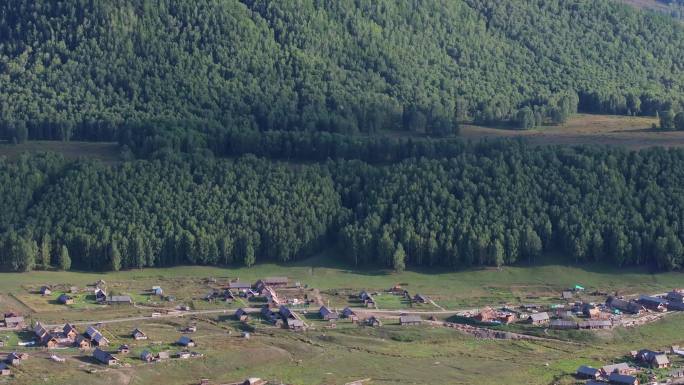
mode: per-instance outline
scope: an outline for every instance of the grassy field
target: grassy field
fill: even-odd
[[[120,150],[117,143],[89,142],[73,142],[51,141],[28,141],[24,143],[15,145],[5,142],[0,142],[0,156],[5,156],[9,159],[13,159],[24,153],[53,152],[58,153],[69,159],[85,158],[96,159],[109,164],[120,161]]]
[[[557,126],[544,127],[527,131],[492,128],[470,125],[463,126],[461,130],[461,137],[468,139],[478,140],[486,138],[502,138],[506,137],[521,138],[535,145],[543,145],[547,144],[558,145],[606,145],[621,146],[632,149],[637,149],[656,146],[673,147],[684,147],[684,132],[666,132],[651,129],[653,124],[658,124],[657,119],[649,117],[635,117],[603,115],[577,114],[570,118],[567,123]]]
[[[550,259],[534,267],[519,266],[451,272],[422,270],[397,274],[379,269],[356,269],[322,256],[289,265],[261,264],[251,268],[185,267],[139,270],[102,274],[74,272],[33,272],[24,274],[0,273],[0,311],[33,309],[30,319],[57,323],[66,321],[99,320],[150,314],[149,308],[95,306],[87,296],[80,296],[75,304],[67,307],[53,303],[56,295],[42,297],[34,292],[42,284],[84,286],[101,278],[117,291],[131,293],[141,304],[154,305],[155,300],[144,294],[153,285],[160,284],[166,293],[179,297],[177,303],[191,303],[196,307],[225,308],[225,313],[198,316],[194,321],[188,318],[156,318],[105,325],[102,331],[112,342],[113,349],[124,342],[131,345],[131,354],[122,357],[123,367],[108,368],[95,364],[87,354],[73,349],[61,350],[56,353],[68,359],[63,365],[52,362],[38,349],[28,349],[33,356],[18,371],[11,384],[143,384],[162,383],[170,385],[196,383],[201,376],[220,382],[235,381],[254,376],[300,385],[343,384],[351,380],[371,377],[373,384],[424,384],[433,382],[455,384],[573,384],[572,372],[581,364],[599,364],[619,360],[631,350],[642,348],[656,349],[684,343],[684,315],[671,315],[662,321],[636,329],[616,329],[611,331],[550,334],[573,342],[542,342],[478,340],[450,329],[426,326],[403,328],[388,319],[382,328],[365,328],[341,321],[334,330],[310,314],[305,318],[311,329],[304,333],[295,333],[271,327],[255,317],[246,327],[230,318],[234,308],[244,304],[206,303],[197,297],[230,278],[251,281],[268,276],[287,276],[308,286],[303,292],[310,293],[317,288],[323,300],[340,307],[354,303],[350,296],[362,289],[382,291],[398,283],[412,293],[420,292],[431,297],[441,306],[451,309],[509,302],[555,302],[562,288],[582,284],[588,291],[599,290],[629,294],[661,292],[683,284],[682,273],[655,274],[643,269],[627,269],[616,272],[606,265],[565,266]],[[192,335],[199,345],[192,350],[204,354],[201,358],[144,364],[136,358],[143,349],[179,351],[173,343],[190,322],[198,322],[198,332]],[[410,306],[397,296],[382,294],[378,303],[381,308],[400,309]],[[142,328],[151,338],[146,341],[133,341],[127,334],[136,327]],[[0,333],[7,346],[4,350],[15,349],[19,337],[14,333]],[[249,340],[238,337],[245,328],[254,332]],[[420,310],[435,310],[433,305],[421,305]]]

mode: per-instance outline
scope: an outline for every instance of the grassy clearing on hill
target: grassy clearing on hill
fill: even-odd
[[[567,123],[557,126],[543,127],[531,130],[519,130],[492,128],[470,125],[463,126],[461,130],[461,137],[474,140],[501,138],[521,138],[535,145],[600,145],[621,146],[631,149],[637,149],[656,146],[671,147],[684,147],[684,132],[671,132],[652,130],[653,124],[658,124],[657,119],[650,117],[636,117],[605,115],[577,114],[570,118]]]

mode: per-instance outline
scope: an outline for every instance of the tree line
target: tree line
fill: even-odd
[[[0,179],[14,182],[1,184],[0,197],[5,204],[0,212],[0,265],[7,270],[28,270],[47,266],[93,270],[110,270],[183,264],[248,265],[267,260],[287,262],[337,247],[348,262],[360,265],[372,263],[401,270],[406,266],[442,266],[450,268],[484,265],[498,266],[517,263],[533,263],[542,253],[559,252],[570,262],[604,261],[619,266],[652,265],[664,270],[680,269],[684,261],[684,198],[679,181],[684,179],[684,150],[656,148],[638,151],[599,147],[530,147],[514,140],[462,145],[449,155],[425,153],[393,162],[368,162],[358,159],[336,159],[323,162],[282,162],[247,155],[234,160],[216,159],[198,154],[123,162],[113,166],[85,160],[67,161],[51,155],[24,156],[16,161],[0,161]]]

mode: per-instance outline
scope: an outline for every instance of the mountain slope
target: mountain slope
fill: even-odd
[[[519,108],[530,105],[541,120],[554,119],[555,111],[575,108],[567,95],[579,93],[579,108],[594,112],[654,114],[674,100],[679,104],[684,86],[684,28],[668,18],[642,13],[611,1],[561,0],[542,1],[440,0],[342,0],[330,3],[310,0],[201,0],[190,2],[163,0],[126,0],[111,2],[9,0],[0,6],[0,128],[5,138],[88,139],[116,139],[144,126],[184,136],[190,130],[219,132],[224,128],[250,129],[323,130],[342,132],[371,132],[383,128],[446,133],[454,131],[454,120],[472,117],[492,122],[514,119]]]

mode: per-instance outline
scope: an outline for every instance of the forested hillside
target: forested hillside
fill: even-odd
[[[358,160],[339,160],[309,165],[273,162],[249,156],[233,160],[217,160],[196,156],[188,159],[140,160],[109,167],[89,161],[70,162],[43,156],[26,157],[16,162],[0,162],[1,200],[5,204],[0,214],[0,264],[4,269],[25,270],[47,265],[94,270],[189,264],[251,264],[265,260],[290,261],[337,247],[343,257],[356,264],[374,263],[402,270],[403,266],[442,266],[451,268],[533,262],[542,252],[558,251],[570,262],[601,260],[619,266],[648,264],[668,270],[684,266],[684,197],[680,191],[684,173],[684,150],[651,149],[638,152],[600,148],[528,147],[516,141],[453,147],[448,158],[441,152],[415,150],[421,158],[409,157],[400,162],[375,165]]]
[[[654,114],[660,110],[680,108],[684,86],[684,30],[681,24],[663,16],[643,13],[610,0],[343,0],[339,1],[287,0],[205,0],[187,1],[151,0],[88,1],[7,0],[0,5],[0,136],[20,141],[26,138],[116,140],[139,147],[142,141],[154,142],[156,147],[190,150],[220,141],[227,130],[303,130],[345,133],[405,130],[441,135],[457,132],[457,121],[471,119],[490,124],[514,124],[524,128],[561,121],[574,110],[626,114]]]

